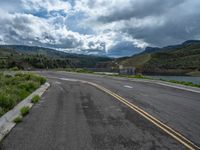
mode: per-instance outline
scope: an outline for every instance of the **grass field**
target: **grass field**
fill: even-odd
[[[0,73],[0,116],[1,116],[11,109],[18,103],[25,98],[39,87],[46,82],[46,79],[42,77],[35,74],[28,73],[24,73],[8,74]]]

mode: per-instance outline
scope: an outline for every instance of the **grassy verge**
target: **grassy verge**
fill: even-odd
[[[109,76],[121,77],[130,78],[145,79],[154,80],[158,80],[167,82],[174,83],[187,86],[196,87],[200,88],[200,84],[195,84],[191,82],[180,81],[174,80],[169,80],[159,79],[155,79],[141,75],[111,75]]]
[[[11,109],[18,103],[25,98],[34,91],[47,81],[46,80],[46,79],[42,77],[35,74],[25,73],[18,73],[14,75],[11,75],[0,73],[0,116],[1,116]]]
[[[107,76],[120,77],[129,78],[144,79],[155,80],[159,80],[167,82],[179,84],[193,87],[197,87],[200,88],[200,84],[195,84],[191,82],[180,81],[172,80],[171,80],[155,79],[141,75],[142,74],[134,75],[123,75],[117,74],[119,75],[109,75]],[[64,69],[64,71],[72,72],[83,73],[98,74],[94,72],[86,69],[78,68],[66,68],[68,69]]]
[[[166,81],[167,82],[179,84],[187,86],[196,87],[200,88],[200,84],[195,84],[191,82],[180,81],[174,80],[167,80],[159,79],[162,81]]]
[[[94,73],[94,72],[85,68],[58,68],[56,69],[52,69],[55,71],[63,71],[70,72],[83,73]]]
[[[122,75],[118,74],[120,75],[110,75],[108,76],[120,77],[131,78],[144,79],[153,79],[148,77],[147,77],[140,74],[136,75]]]

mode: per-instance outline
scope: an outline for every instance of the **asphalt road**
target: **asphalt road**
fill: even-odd
[[[48,91],[42,96],[40,103],[34,106],[28,116],[24,118],[23,122],[17,125],[1,143],[0,148],[7,150],[91,150],[107,150],[152,149],[184,149],[185,147],[163,131],[137,113],[132,110],[109,95],[90,85],[76,82],[60,80],[59,78],[69,78],[87,80],[98,84],[120,95],[165,123],[182,134],[196,144],[200,146],[200,94],[151,83],[135,82],[127,80],[123,80],[113,79],[102,76],[98,76],[57,72],[41,72],[41,74],[47,76],[51,85]]]

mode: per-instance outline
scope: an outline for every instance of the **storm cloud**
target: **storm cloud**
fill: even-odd
[[[131,55],[143,51],[146,46],[160,46],[160,47],[183,42],[190,39],[200,39],[200,0],[125,0],[45,0],[8,0],[0,2],[0,44],[18,44],[44,46],[69,52],[89,54],[95,54],[113,56],[117,57]]]

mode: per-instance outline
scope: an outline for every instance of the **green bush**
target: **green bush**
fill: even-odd
[[[46,78],[42,77],[40,77],[40,84],[42,85],[46,82]]]
[[[7,78],[11,78],[13,76],[9,74],[6,74],[5,77]]]
[[[75,72],[80,73],[92,73],[94,72],[86,69],[81,68],[77,68],[76,70],[75,68]]]
[[[20,69],[17,67],[13,67],[9,69],[12,71],[18,71]]]
[[[4,93],[0,93],[0,107],[1,107],[7,110],[7,109],[11,109],[16,105],[16,101],[14,100],[15,98],[16,97],[11,97],[15,95],[11,95],[5,92]]]
[[[32,99],[31,102],[35,104],[39,102],[40,98],[40,96],[39,95],[35,95]]]
[[[21,108],[20,111],[22,116],[26,116],[29,112],[30,109],[29,106],[25,106]]]
[[[12,121],[15,122],[16,124],[22,122],[22,118],[23,117],[19,116],[17,117]]]
[[[5,113],[11,109],[19,102],[24,99],[30,94],[46,82],[46,79],[38,75],[30,73],[19,73],[21,72],[17,73],[13,76],[9,76],[2,73],[0,73],[0,112],[0,116],[1,116]]]
[[[133,77],[135,78],[144,78],[144,76],[142,74],[138,74]]]
[[[3,108],[1,106],[0,108],[0,116],[2,116],[5,112]]]

